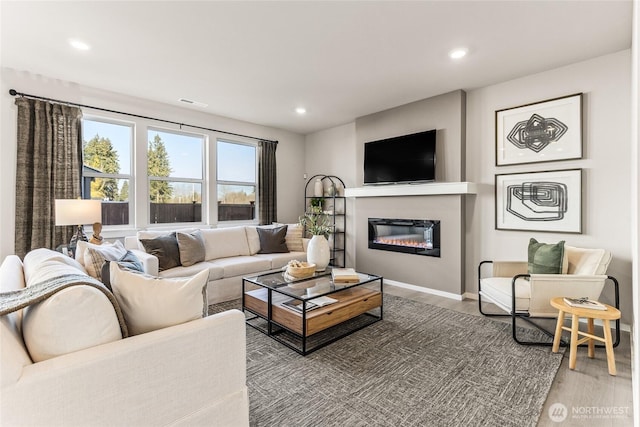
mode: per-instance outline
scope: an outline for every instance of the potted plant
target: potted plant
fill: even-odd
[[[299,218],[299,222],[312,236],[307,249],[307,260],[309,263],[316,264],[316,271],[324,271],[329,263],[330,259],[330,250],[327,237],[333,228],[329,218],[323,211],[321,206],[310,206],[306,213]]]
[[[305,227],[306,231],[313,236],[314,235],[320,235],[326,238],[332,230],[332,225],[328,216],[322,211],[322,206],[314,205],[310,206],[305,214],[299,217],[299,222],[301,226]]]

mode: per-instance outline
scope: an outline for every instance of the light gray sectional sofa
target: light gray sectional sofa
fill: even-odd
[[[146,252],[141,240],[157,238],[173,232],[171,231],[139,231],[136,236],[125,237],[125,247],[133,252],[142,262],[146,273],[161,277],[181,277],[194,275],[206,268],[209,272],[207,292],[209,304],[227,301],[241,297],[242,287],[242,277],[258,273],[281,268],[290,260],[306,261],[306,247],[308,240],[302,238],[302,227],[298,224],[288,224],[285,239],[287,252],[275,252],[263,253],[265,248],[261,247],[261,235],[264,229],[271,229],[275,226],[258,227],[254,226],[239,226],[224,228],[204,228],[199,230],[204,242],[204,260],[188,266],[181,265],[164,270],[160,270],[158,257]],[[174,232],[189,234],[197,230],[192,228],[178,230]]]

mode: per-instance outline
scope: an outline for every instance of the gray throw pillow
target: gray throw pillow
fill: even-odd
[[[528,248],[528,274],[562,274],[563,270],[564,250],[565,241],[563,240],[555,244],[540,243],[535,239],[531,237]]]
[[[133,271],[144,272],[143,266],[141,262],[136,255],[131,252],[128,249],[123,257],[116,261],[105,261],[102,267],[101,272],[101,279],[104,285],[110,290],[112,290],[110,279],[110,263],[113,262],[128,270]]]
[[[179,250],[181,264],[184,266],[190,266],[205,260],[205,246],[204,239],[199,229],[191,233],[186,233],[178,232],[176,233]]]
[[[256,227],[260,242],[260,249],[259,253],[265,254],[270,253],[285,253],[289,252],[286,242],[287,224],[280,227],[271,227],[267,228],[261,227]]]
[[[146,252],[157,257],[159,262],[159,271],[162,271],[179,266],[181,265],[180,258],[180,254],[176,234],[174,231],[173,233],[161,236],[151,239],[139,239]]]

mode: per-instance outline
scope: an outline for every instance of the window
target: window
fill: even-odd
[[[149,202],[150,224],[167,223],[181,223],[202,222],[202,200],[204,182],[203,178],[204,174],[203,152],[205,140],[204,136],[158,130],[149,128],[148,134],[147,169],[149,180]]]
[[[83,141],[83,166],[82,191],[84,199],[102,200],[102,224],[107,226],[112,225],[126,225],[130,223],[133,196],[132,176],[133,124],[120,122],[104,119],[85,118],[82,125]]]
[[[218,208],[218,221],[225,221],[254,220],[256,216],[257,162],[256,146],[219,140],[217,144],[217,186]]]

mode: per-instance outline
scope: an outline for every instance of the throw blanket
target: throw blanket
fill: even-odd
[[[28,306],[42,301],[62,290],[71,286],[84,285],[93,287],[103,292],[112,304],[117,315],[123,338],[128,337],[128,332],[124,317],[115,297],[100,281],[89,276],[81,274],[66,274],[17,290],[0,293],[0,315],[4,315],[19,310]]]

